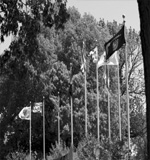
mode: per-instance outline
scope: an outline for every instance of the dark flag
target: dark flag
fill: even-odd
[[[69,95],[72,96],[72,83],[70,83],[69,90]]]
[[[112,38],[107,42],[106,42],[104,46],[105,46],[106,54],[106,60],[108,60],[111,55],[116,51],[120,49],[123,45],[125,42],[126,44],[124,32],[125,26],[123,25],[119,32]]]

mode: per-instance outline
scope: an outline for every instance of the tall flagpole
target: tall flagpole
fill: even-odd
[[[98,87],[99,89],[98,76],[98,64],[97,66],[98,62],[97,60],[96,67],[96,75],[97,89],[97,138],[99,143],[100,139],[99,136],[100,138],[99,124],[99,91]]]
[[[43,95],[43,160],[45,160],[45,97]]]
[[[117,70],[118,76],[117,74],[118,80],[118,105],[119,119],[119,136],[120,142],[122,140],[121,129],[121,112],[120,99],[120,82],[119,69],[119,63],[117,66]]]
[[[108,96],[108,131],[109,143],[111,140],[111,131],[110,118],[110,101],[109,88],[109,65],[107,66],[106,64],[106,68],[107,72],[106,71],[107,75],[106,76],[107,80],[107,84]]]
[[[32,155],[31,146],[31,123],[32,115],[31,117],[32,112],[31,101],[30,102],[30,131],[29,135],[30,133],[29,137],[30,135],[29,141],[30,147],[29,145],[30,153],[30,160],[31,160],[32,156],[31,153]]]
[[[127,115],[128,129],[128,147],[130,153],[130,122],[129,107],[129,98],[128,83],[128,63],[127,56],[128,58],[127,51],[127,42],[126,31],[125,33],[126,44],[125,47],[125,55],[126,69],[126,88],[127,98],[126,96],[127,100],[126,98],[127,102]],[[123,22],[125,26],[125,17],[123,14]]]
[[[83,40],[83,48],[82,52],[84,59],[84,83],[85,87],[84,85],[85,91],[85,135],[87,138],[87,131],[88,133],[87,128],[87,83],[86,78],[87,80],[86,76],[87,78],[86,74],[87,76],[86,69],[86,63],[84,51],[85,44]]]
[[[58,143],[60,146],[60,92],[58,92],[58,108],[59,106],[58,113]]]
[[[85,73],[84,79],[85,83],[85,135],[87,138],[87,88],[86,75],[86,69],[84,73]],[[86,65],[86,64],[85,63],[85,65]]]
[[[70,87],[71,91],[70,99],[71,103],[71,149],[72,155],[71,153],[72,157],[71,156],[72,160],[73,160],[73,104],[72,91],[72,63],[70,63],[70,85],[71,89]]]

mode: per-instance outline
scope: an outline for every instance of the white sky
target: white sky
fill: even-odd
[[[130,26],[136,30],[136,31],[140,31],[140,25],[138,9],[137,0],[68,0],[67,5],[67,7],[75,6],[81,14],[82,15],[86,12],[94,16],[97,20],[97,22],[100,18],[104,18],[105,21],[108,21],[107,20],[111,22],[115,19],[118,23],[122,23],[123,19],[122,20],[122,15],[125,14],[126,18],[126,25],[128,29]],[[0,44],[0,55],[4,50],[4,49],[8,48],[11,41],[11,39],[10,37],[6,39],[5,43]]]
[[[123,19],[122,20],[122,15],[125,14],[126,18],[126,24],[128,28],[131,26],[133,28],[137,31],[141,30],[140,29],[140,24],[139,17],[137,0],[68,0],[67,7],[71,6],[75,6],[81,14],[82,16],[85,12],[89,13],[94,16],[97,20],[97,22],[100,18],[104,18],[105,21],[108,21],[107,20],[111,22],[115,19],[118,23],[122,23]]]

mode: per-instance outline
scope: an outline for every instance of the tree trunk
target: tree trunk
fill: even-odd
[[[140,21],[140,26],[141,30],[140,34],[142,47],[142,52],[144,64],[144,68],[145,84],[146,102],[146,112],[147,130],[147,159],[150,160],[150,0],[137,0],[139,9]]]

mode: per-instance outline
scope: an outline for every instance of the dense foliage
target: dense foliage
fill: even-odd
[[[0,59],[1,68],[0,83],[0,149],[1,147],[0,159],[8,158],[8,154],[19,152],[20,155],[29,152],[29,121],[24,121],[18,118],[18,114],[22,108],[34,102],[41,101],[43,96],[45,96],[46,138],[46,155],[55,154],[54,151],[59,151],[53,147],[57,138],[57,113],[59,105],[58,102],[58,93],[60,97],[60,122],[61,138],[65,147],[70,147],[71,140],[70,123],[70,103],[69,94],[70,72],[70,63],[73,64],[72,72],[73,90],[73,109],[74,131],[74,143],[79,159],[88,159],[87,152],[90,159],[95,158],[93,151],[94,146],[97,145],[96,138],[97,134],[96,91],[96,67],[88,53],[97,45],[100,57],[104,50],[104,43],[112,37],[122,26],[115,21],[106,23],[102,18],[97,22],[94,17],[88,14],[80,15],[76,8],[65,8],[66,3],[59,1],[55,3],[47,1],[28,1],[27,10],[25,10],[23,2],[17,0],[12,2],[16,6],[13,13],[18,15],[12,24],[10,24],[11,19],[10,12],[12,6],[11,1],[2,1],[0,3],[1,9],[5,14],[1,19],[2,39],[10,33],[15,35],[9,49],[4,52]],[[108,140],[108,125],[107,92],[104,86],[104,66],[99,68],[99,84],[100,122],[100,128],[101,146],[105,152],[106,149],[114,160],[126,154],[127,142],[127,123],[126,100],[125,75],[125,55],[124,47],[117,52],[120,59],[119,67],[120,79],[122,127],[122,134],[123,142],[119,140],[118,109],[118,89],[117,66],[111,66],[109,70],[111,103],[111,134],[112,140],[111,145]],[[136,159],[136,156],[143,155],[145,151],[145,136],[146,132],[145,127],[145,98],[144,89],[142,60],[139,34],[133,28],[127,29],[128,43],[129,78],[131,129],[131,142],[136,154],[131,156]],[[42,118],[40,114],[33,114],[32,119],[32,151],[40,157],[42,154],[42,145],[43,141],[42,136]],[[85,42],[85,46],[84,50],[87,62],[87,89],[88,127],[89,138],[85,139],[85,132],[84,89],[84,76],[81,72],[80,68],[81,64],[81,53],[83,49],[83,41]],[[67,152],[60,149],[58,154]],[[143,150],[139,146],[142,142]],[[67,22],[68,14],[70,17]]]

